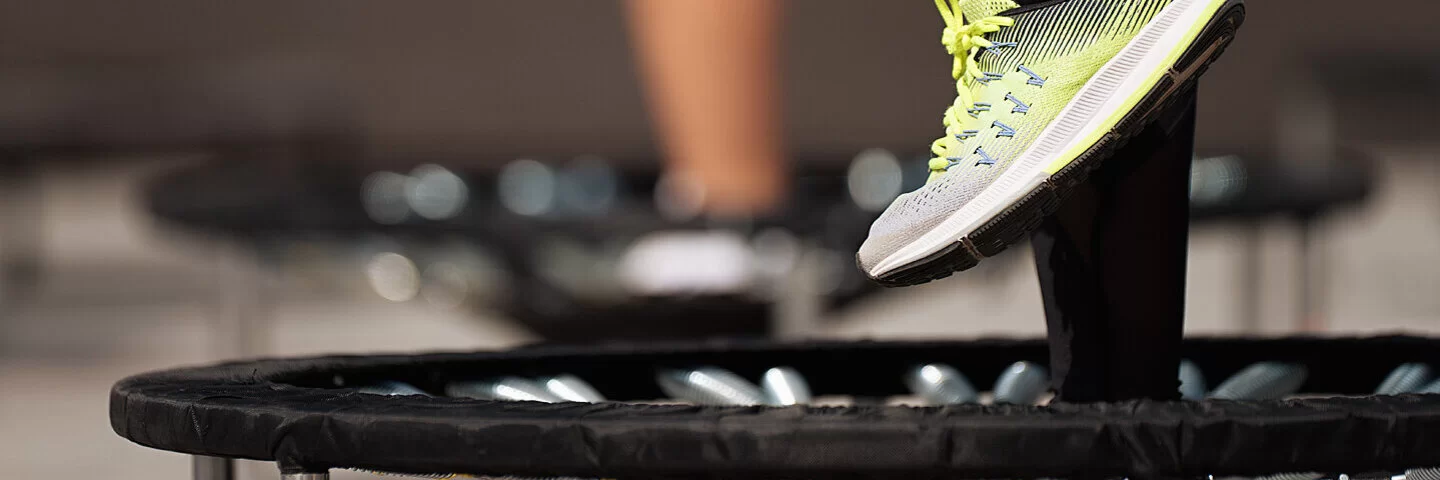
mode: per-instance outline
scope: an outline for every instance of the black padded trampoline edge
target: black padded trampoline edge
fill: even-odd
[[[860,363],[899,351],[1044,347],[1041,341],[895,343],[889,342],[784,344],[733,342],[589,348],[551,347],[489,353],[264,360],[142,374],[117,382],[111,393],[111,424],[119,435],[143,445],[185,453],[264,460],[315,468],[346,467],[410,473],[458,473],[625,478],[734,478],[1030,477],[1093,474],[1139,477],[1271,473],[1292,470],[1353,471],[1440,465],[1440,396],[1346,397],[1268,402],[1137,402],[1036,407],[1005,406],[785,408],[607,404],[548,404],[366,395],[347,389],[303,388],[275,381],[372,368],[444,368],[504,361],[598,361],[625,356],[662,357],[695,354],[810,356],[839,354]],[[1274,351],[1273,357],[1315,359],[1370,354],[1387,363],[1397,360],[1434,361],[1439,341],[1409,337],[1365,339],[1203,340],[1189,342],[1186,354],[1207,359]],[[1278,442],[1292,447],[1280,456],[1266,445]]]

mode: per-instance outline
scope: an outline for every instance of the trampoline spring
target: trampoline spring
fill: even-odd
[[[1312,480],[1319,479],[1323,477],[1320,473],[1314,472],[1293,472],[1291,473],[1284,473],[1260,477],[1256,480]]]
[[[1440,480],[1440,468],[1423,468],[1421,469],[1412,469],[1405,471],[1404,480]]]
[[[457,474],[438,474],[440,473],[426,474],[398,473],[364,469],[352,468],[347,470],[379,476],[392,477],[423,478],[424,479],[442,479],[465,478],[474,478]]]
[[[1049,375],[1046,368],[1032,362],[1021,361],[1013,364],[1002,373],[997,380],[993,391],[995,403],[1001,403],[1023,405],[1032,405],[1039,401],[1049,388]]]
[[[1179,370],[1180,390],[1183,399],[1190,400],[1202,400],[1207,390],[1206,381],[1202,372],[1198,366],[1192,360],[1183,360],[1180,364]]]
[[[767,405],[783,406],[809,403],[813,398],[806,379],[797,371],[789,367],[776,367],[768,370],[763,375],[761,385]]]
[[[907,372],[904,378],[904,382],[911,392],[922,399],[927,403],[937,405],[972,403],[979,401],[978,393],[968,379],[960,372],[949,365],[936,363],[916,367]]]
[[[730,371],[715,367],[703,367],[689,370],[661,369],[657,375],[657,382],[663,392],[673,398],[704,405],[760,405],[764,403],[764,396],[759,387]]]
[[[1318,472],[1288,472],[1254,477],[1208,477],[1213,480],[1318,480],[1326,477]]]
[[[587,403],[605,402],[605,397],[601,394],[590,384],[577,376],[569,374],[564,374],[538,379],[537,383],[541,385],[552,395],[564,401]]]
[[[384,381],[358,388],[361,393],[366,393],[378,395],[395,396],[416,395],[429,396],[428,393],[404,382],[392,381]]]
[[[455,382],[446,386],[446,394],[452,397],[463,397],[487,400],[516,401],[531,401],[547,403],[553,403],[562,401],[544,387],[530,380],[517,377],[504,377],[496,379],[476,382]]]
[[[1305,366],[1297,364],[1274,362],[1260,362],[1251,365],[1230,377],[1212,391],[1209,397],[1217,399],[1238,400],[1259,400],[1278,399],[1296,392],[1303,384],[1307,376],[1307,370]]]
[[[1393,395],[1418,392],[1434,377],[1429,365],[1421,363],[1407,363],[1396,367],[1379,385],[1373,393],[1383,395]]]
[[[598,479],[584,479],[576,477],[529,477],[507,476],[472,476],[460,475],[456,478],[472,478],[480,480],[600,480]]]

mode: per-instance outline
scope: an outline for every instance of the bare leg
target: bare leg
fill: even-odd
[[[782,3],[774,0],[627,0],[638,63],[646,84],[651,111],[669,171],[700,187],[704,209],[715,215],[749,215],[775,207],[785,197],[785,166],[781,135],[778,38]]]

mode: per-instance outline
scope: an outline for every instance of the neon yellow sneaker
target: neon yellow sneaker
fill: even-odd
[[[1169,99],[1188,89],[1231,40],[1244,17],[1242,0],[935,0],[946,25],[941,41],[954,59],[958,98],[944,114],[945,136],[932,144],[931,177],[924,187],[899,197],[871,227],[870,234],[857,256],[858,264],[873,279],[890,286],[920,284],[967,268],[1020,240],[1057,206],[1062,196],[1120,144],[1152,121]]]

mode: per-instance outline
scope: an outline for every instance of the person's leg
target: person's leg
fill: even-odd
[[[757,214],[777,206],[785,194],[785,169],[781,135],[778,48],[781,3],[773,0],[627,0],[637,60],[645,84],[656,131],[671,174],[684,179],[686,184],[697,186],[707,212],[719,216]]]
[[[1047,320],[1053,384],[1059,400],[1070,402],[1124,401],[1134,399],[1175,400],[1180,397],[1178,376],[1184,327],[1188,227],[1190,160],[1194,150],[1194,93],[1189,93],[1150,127],[1142,131],[1072,194],[1072,198],[1031,235]]]

